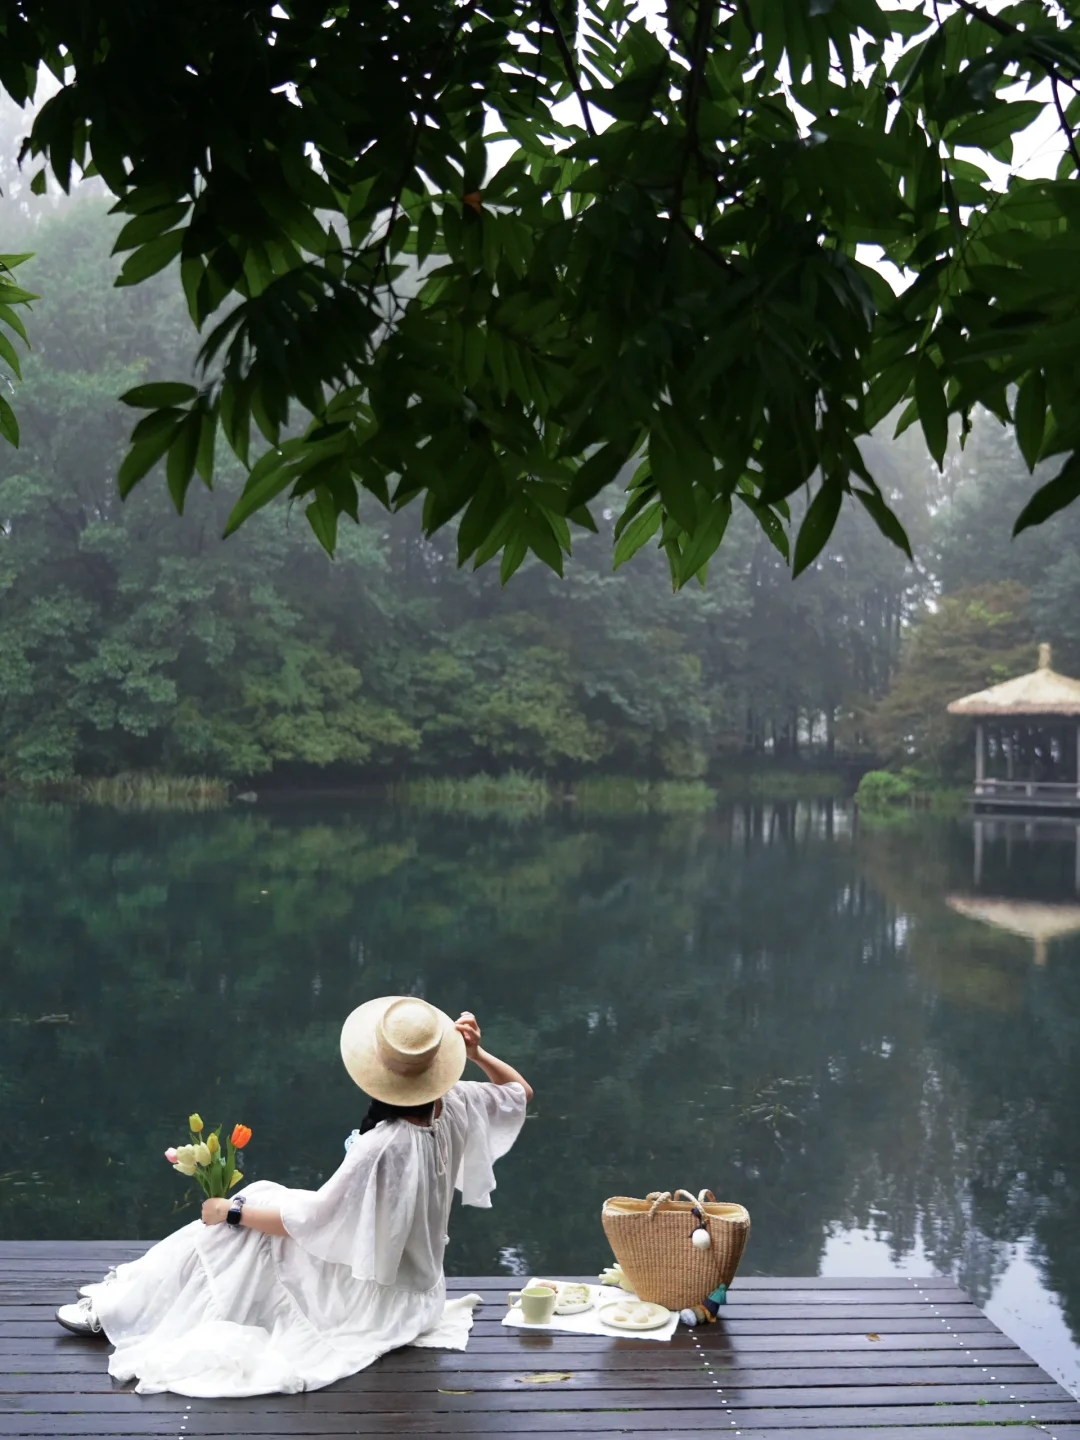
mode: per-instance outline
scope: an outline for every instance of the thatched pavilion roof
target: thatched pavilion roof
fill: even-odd
[[[1039,667],[1030,673],[958,699],[947,705],[948,712],[954,715],[978,717],[1041,716],[1065,716],[1080,717],[1080,681],[1056,673],[1050,666],[1050,645],[1044,644],[1039,647]]]

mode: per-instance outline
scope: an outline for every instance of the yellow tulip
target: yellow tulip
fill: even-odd
[[[206,1146],[212,1156],[219,1153],[221,1147],[218,1137],[214,1132],[207,1139]]]
[[[244,1177],[242,1173],[236,1170],[235,1169],[229,1183],[229,1188],[230,1190],[240,1183]]]
[[[205,1143],[201,1142],[194,1147],[194,1158],[199,1165],[208,1165],[211,1161],[211,1153],[208,1147]]]
[[[200,1116],[196,1113],[189,1116],[189,1127],[192,1132],[197,1133],[201,1133],[203,1129],[203,1122]]]

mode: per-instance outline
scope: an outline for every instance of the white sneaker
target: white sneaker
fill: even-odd
[[[108,1285],[117,1279],[117,1272],[116,1268],[111,1268],[101,1281],[85,1285],[79,1288],[77,1293],[80,1298],[92,1298],[93,1294],[103,1285]]]
[[[61,1306],[56,1313],[56,1319],[60,1325],[72,1333],[84,1336],[99,1335],[102,1331],[101,1323],[95,1313],[92,1300],[88,1296],[73,1304]]]

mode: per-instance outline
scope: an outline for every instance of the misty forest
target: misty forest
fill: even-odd
[[[107,257],[118,224],[93,195],[76,201],[30,198],[8,218],[5,244],[35,252],[22,273],[37,293],[34,347],[23,365],[21,448],[1,447],[0,776],[11,787],[37,787],[134,770],[301,782],[522,770],[567,778],[584,772],[698,781],[753,763],[909,766],[936,780],[958,779],[969,762],[965,728],[943,714],[947,700],[1033,666],[1036,642],[1052,636],[1058,669],[1080,671],[1080,513],[1070,509],[1012,541],[1008,520],[1034,488],[1009,428],[980,411],[964,449],[954,445],[940,474],[917,433],[883,424],[865,447],[914,543],[914,565],[857,508],[843,511],[831,548],[797,582],[759,524],[738,513],[704,584],[673,595],[666,559],[653,549],[613,573],[610,531],[620,498],[617,484],[600,513],[602,534],[577,538],[564,580],[533,558],[504,590],[495,571],[458,569],[453,524],[425,539],[408,515],[392,516],[371,500],[330,561],[312,542],[302,511],[273,506],[225,541],[220,535],[246,475],[223,457],[213,492],[197,487],[179,518],[162,486],[144,486],[121,503],[114,479],[127,442],[128,417],[114,397],[143,378],[188,364],[191,335],[168,272],[134,290],[113,291],[116,264]]]

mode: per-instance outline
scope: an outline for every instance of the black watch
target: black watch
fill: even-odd
[[[232,1202],[226,1217],[226,1223],[231,1226],[239,1227],[241,1223],[241,1213],[245,1203],[246,1197],[241,1195]]]

